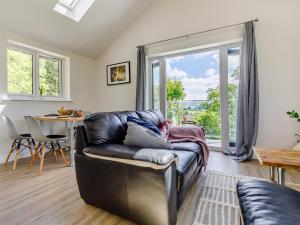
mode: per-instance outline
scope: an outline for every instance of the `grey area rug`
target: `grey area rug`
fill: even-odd
[[[238,202],[236,195],[236,185],[238,180],[245,179],[258,179],[260,178],[242,176],[236,175],[231,175],[213,171],[208,171],[205,181],[203,189],[198,202],[194,219],[193,225],[240,225],[240,212]]]

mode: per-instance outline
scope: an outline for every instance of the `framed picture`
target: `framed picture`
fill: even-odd
[[[131,82],[130,71],[130,62],[128,61],[126,62],[109,65],[107,67],[107,85],[113,85],[130,83]]]

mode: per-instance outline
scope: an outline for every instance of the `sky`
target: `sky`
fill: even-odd
[[[219,50],[215,50],[207,52],[175,57],[166,59],[166,73],[168,78],[172,79],[181,80],[183,84],[186,94],[185,100],[207,100],[207,90],[210,88],[215,88],[219,86],[220,79],[219,58]],[[239,56],[228,56],[229,68],[229,74],[231,74],[235,67],[239,65]]]

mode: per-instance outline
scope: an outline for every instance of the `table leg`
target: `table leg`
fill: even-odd
[[[283,185],[285,185],[285,175],[286,169],[284,168],[279,168],[277,169],[278,175],[278,184]]]
[[[40,120],[40,126],[43,131],[44,129],[44,124],[42,120]]]
[[[270,180],[274,182],[275,180],[275,167],[269,167],[269,172]]]
[[[65,122],[65,125],[66,137],[69,137],[69,123],[67,122]]]
[[[70,123],[69,129],[70,129],[69,133],[70,137],[69,135],[70,145],[70,166],[73,167],[75,166],[74,153],[75,155],[74,146],[74,124],[75,123],[71,122]]]

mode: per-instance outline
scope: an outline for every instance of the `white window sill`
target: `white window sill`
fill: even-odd
[[[5,98],[1,98],[0,101],[27,101],[48,102],[75,102],[71,99],[54,98],[39,98],[23,97],[3,97]]]

